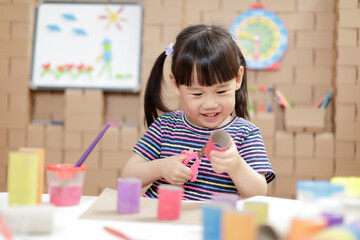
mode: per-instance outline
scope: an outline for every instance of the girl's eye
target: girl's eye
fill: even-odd
[[[196,96],[201,96],[203,94],[199,93],[194,93],[191,95]]]
[[[222,91],[218,91],[217,94],[223,94],[227,91],[223,90]]]

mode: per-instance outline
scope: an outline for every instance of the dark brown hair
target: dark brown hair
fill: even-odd
[[[236,100],[235,109],[236,115],[243,118],[248,118],[247,101],[247,93],[246,64],[245,59],[230,33],[221,27],[213,25],[195,25],[186,28],[178,34],[173,50],[171,70],[178,86],[182,85],[191,86],[193,77],[193,70],[196,69],[199,83],[202,86],[210,86],[228,81],[238,76],[240,66],[244,66],[244,73],[240,89],[236,91],[235,100]],[[145,121],[147,126],[150,126],[153,121],[158,117],[158,111],[165,112],[169,112],[161,97],[161,87],[163,80],[163,67],[166,56],[165,51],[156,59],[148,80],[145,92],[144,101]]]

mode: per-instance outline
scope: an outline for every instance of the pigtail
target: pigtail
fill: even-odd
[[[144,102],[145,124],[148,128],[154,120],[158,117],[158,110],[165,112],[170,112],[163,102],[161,95],[161,90],[163,79],[163,68],[166,57],[166,55],[164,51],[156,60],[149,76],[145,91]]]
[[[247,71],[246,62],[244,57],[239,48],[237,46],[238,57],[239,55],[240,61],[240,65],[243,66],[244,70],[242,82],[240,89],[239,88],[236,92],[235,99],[235,109],[236,115],[245,119],[249,119],[248,106],[248,102],[247,83]]]

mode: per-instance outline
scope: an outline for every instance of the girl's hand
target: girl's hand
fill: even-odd
[[[161,159],[162,164],[161,167],[161,171],[162,177],[166,179],[170,184],[178,185],[182,185],[186,182],[192,178],[193,174],[192,170],[184,164],[183,165],[183,161],[187,158],[185,154],[181,154],[183,155],[172,156],[165,159]]]
[[[212,150],[210,153],[210,161],[212,165],[213,170],[217,173],[225,173],[223,172],[229,173],[233,170],[237,169],[240,165],[243,160],[240,156],[238,152],[238,150],[235,144],[231,138],[231,144],[230,148],[224,151],[220,151]]]

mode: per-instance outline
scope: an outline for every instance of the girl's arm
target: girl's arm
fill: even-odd
[[[267,183],[264,175],[257,172],[249,165],[247,163],[239,154],[235,143],[231,139],[231,147],[227,150],[222,152],[218,151],[210,151],[210,160],[213,168],[215,172],[220,173],[227,172],[231,178],[235,185],[242,198],[246,198],[258,195],[266,195],[267,191]]]
[[[161,178],[165,178],[170,184],[179,185],[183,185],[187,181],[192,178],[193,173],[186,165],[182,163],[186,158],[185,154],[181,155],[173,156],[166,158],[149,161],[145,159],[139,154],[135,153],[128,161],[125,165],[121,173],[122,177],[133,177],[141,179],[143,187],[148,185],[156,180]]]

